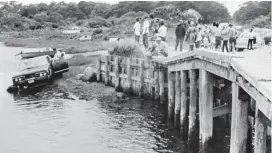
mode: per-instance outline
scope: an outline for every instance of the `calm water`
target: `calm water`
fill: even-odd
[[[161,110],[155,105],[155,102],[143,101],[134,99],[128,104],[122,107],[109,107],[107,99],[100,100],[87,101],[63,99],[58,98],[49,90],[39,91],[43,93],[37,95],[21,96],[14,96],[6,92],[6,88],[12,84],[11,77],[16,71],[20,60],[13,56],[23,48],[9,48],[0,43],[0,50],[1,54],[0,59],[0,145],[0,153],[88,153],[93,152],[102,153],[131,153],[186,152],[184,143],[178,138],[179,132],[164,123],[164,116]],[[228,135],[223,134],[214,136],[216,141],[213,144],[211,153],[228,153],[229,139]],[[38,95],[47,95],[47,99]]]

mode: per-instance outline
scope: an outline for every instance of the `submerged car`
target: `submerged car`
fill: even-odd
[[[43,56],[41,56],[33,58],[27,59],[22,59],[19,67],[18,74],[12,77],[13,85],[15,87],[20,91],[31,88],[33,88],[45,85],[49,83],[53,78],[53,76],[69,71],[68,61],[64,60],[60,60],[55,62],[54,63],[51,57],[47,55]]]
[[[243,34],[242,32],[238,38],[237,37],[236,43],[236,47],[238,51],[245,49],[247,49],[248,45],[249,36],[249,32],[243,32]],[[263,46],[264,45],[264,41],[262,37],[259,35],[261,34],[255,33],[256,35],[256,44],[253,44],[253,48],[259,48]]]

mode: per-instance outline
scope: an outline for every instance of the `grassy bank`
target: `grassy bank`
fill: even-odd
[[[81,41],[78,39],[83,35],[89,35],[89,31],[85,32],[75,35],[68,35],[62,34],[60,30],[54,30],[52,31],[45,29],[41,30],[17,32],[11,32],[1,33],[0,36],[0,41],[4,42],[5,46],[20,47],[37,48],[46,47],[51,46],[49,47],[56,48],[64,48],[65,53],[78,53],[91,52],[99,50],[106,50],[110,48],[111,46],[108,41],[101,40]]]

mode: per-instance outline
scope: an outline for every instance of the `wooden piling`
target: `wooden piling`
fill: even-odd
[[[119,56],[116,56],[115,59],[114,66],[115,80],[115,90],[118,90],[120,88],[120,84],[119,69]]]
[[[262,122],[260,118],[261,116],[259,115],[262,115],[258,109],[256,109],[255,118],[255,130],[254,147],[254,153],[265,153],[266,151],[266,140],[267,126],[263,123]]]
[[[105,61],[105,85],[109,85],[109,56],[106,56]]]
[[[181,82],[180,73],[182,72],[178,71],[176,72],[175,83],[175,113],[174,120],[174,124],[177,128],[179,126],[180,110],[181,104],[180,106],[181,98]]]
[[[239,87],[237,83],[235,82],[233,82],[232,85],[232,106],[231,121],[231,134],[230,149],[230,153],[235,153],[233,152],[234,148],[233,146],[234,144],[234,139],[235,135],[236,131],[235,133],[236,119],[237,119],[236,114],[236,106],[238,99],[238,91]]]
[[[181,89],[180,108],[180,131],[182,136],[183,136],[187,133],[186,122],[187,106],[187,85],[186,87],[187,83],[186,73],[185,71],[181,71],[180,74],[181,86],[180,84]]]
[[[238,83],[233,83],[232,86],[232,109],[231,134],[231,138],[230,153],[246,153],[247,140],[248,130],[248,100],[240,100],[239,97],[243,97],[244,96],[239,96],[240,92],[239,93],[239,88],[237,84]]]
[[[100,82],[101,80],[101,57],[99,56],[97,60],[96,69],[97,70],[96,74],[97,78],[97,82]]]
[[[142,97],[143,97],[144,93],[143,87],[144,85],[144,60],[142,59],[140,59],[140,70],[139,75],[140,79],[139,84],[139,96]]]
[[[204,70],[199,70],[200,72],[200,88],[201,98],[199,99],[200,113],[200,152],[205,152],[206,149],[209,141],[212,137],[213,133],[213,76],[206,71]]]
[[[126,91],[129,95],[132,91],[132,88],[131,90],[132,86],[131,71],[131,62],[130,58],[127,58],[127,72],[126,70],[127,74],[127,82]]]
[[[160,91],[159,76],[159,68],[157,62],[154,67],[154,72],[155,70],[154,74],[155,72],[154,77],[155,91],[155,97],[154,95],[155,99],[155,100],[159,100],[160,96]]]
[[[159,69],[159,85],[160,89],[159,93],[160,99],[160,103],[162,106],[165,102],[165,99],[164,90],[165,92],[164,87],[164,82],[165,84],[164,80],[165,76],[164,68],[161,66]]]
[[[168,79],[168,99],[169,97],[168,104],[168,119],[173,120],[174,114],[175,97],[175,74],[176,73],[172,72],[167,73],[169,74]]]
[[[197,83],[196,74],[196,70],[191,70],[189,71],[190,83],[190,96],[189,113],[189,143],[192,140],[194,140],[196,136],[195,134],[196,132],[195,126],[196,122],[196,113],[197,97]]]

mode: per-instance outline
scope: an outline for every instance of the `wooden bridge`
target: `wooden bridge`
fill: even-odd
[[[127,58],[115,56],[101,56],[97,64],[97,75],[98,81],[103,81],[105,84],[114,86],[118,90],[123,90],[124,92],[131,93],[144,97],[150,97],[160,101],[160,104],[166,104],[168,107],[168,118],[174,121],[175,126],[180,127],[181,133],[188,133],[188,140],[193,139],[198,114],[199,122],[199,136],[201,149],[204,153],[209,141],[213,135],[213,118],[231,113],[231,132],[230,153],[246,153],[247,140],[250,123],[248,120],[249,112],[253,112],[253,123],[255,127],[254,148],[255,153],[266,153],[266,144],[267,128],[271,126],[272,111],[271,98],[271,56],[269,52],[264,50],[238,53],[232,54],[226,54],[204,50],[197,50],[193,52],[186,52],[176,56],[168,58],[156,58],[152,60]],[[225,88],[230,88],[231,101],[225,102],[219,106],[215,106],[216,100],[214,96],[216,84],[219,84],[223,80]],[[185,124],[188,119],[189,125]],[[189,116],[185,115],[189,112]]]

